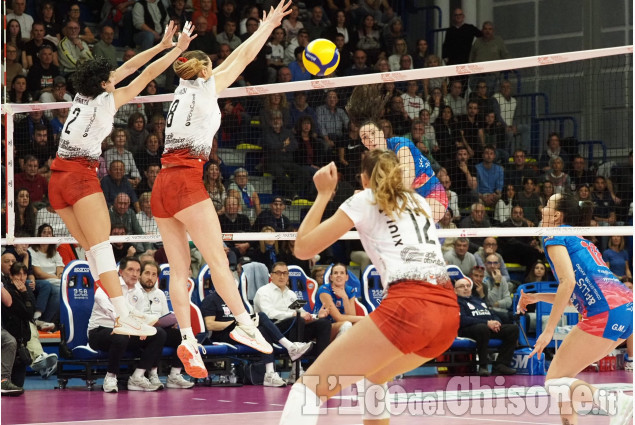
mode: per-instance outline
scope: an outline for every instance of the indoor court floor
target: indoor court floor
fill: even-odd
[[[273,388],[258,386],[228,387],[214,387],[198,386],[190,390],[165,389],[161,391],[146,393],[120,390],[118,394],[104,394],[98,384],[92,392],[82,387],[83,381],[71,380],[67,389],[29,390],[21,397],[1,397],[1,424],[48,424],[177,425],[219,424],[234,425],[273,425],[278,423],[289,388]],[[441,375],[424,377],[407,377],[390,383],[393,403],[392,424],[402,425],[513,424],[557,425],[561,423],[557,414],[549,411],[546,394],[542,386],[545,376],[481,377],[452,377]],[[362,424],[361,417],[354,390],[348,390],[329,402],[319,423],[337,425]],[[580,378],[610,390],[621,389],[632,395],[633,374],[623,371],[592,373],[581,373]],[[580,418],[580,425],[608,425],[610,419],[606,416],[590,414]]]

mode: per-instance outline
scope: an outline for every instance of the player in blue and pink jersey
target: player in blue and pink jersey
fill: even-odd
[[[589,365],[606,356],[631,336],[633,329],[633,293],[617,279],[605,264],[599,251],[594,244],[578,236],[547,236],[543,238],[545,253],[559,284],[557,292],[548,294],[526,294],[521,292],[518,309],[522,313],[526,312],[527,305],[541,301],[553,304],[550,316],[530,355],[540,354],[552,339],[556,327],[567,305],[571,303],[583,317],[565,338],[552,361],[546,377],[545,386],[553,400],[561,403],[560,413],[564,424],[577,424],[577,415],[571,403],[593,402],[611,415],[611,425],[628,424],[632,416],[633,398],[620,392],[613,396],[574,377]],[[590,221],[593,205],[589,202],[579,202],[574,195],[566,193],[551,196],[543,211],[543,227],[555,227],[586,226]]]

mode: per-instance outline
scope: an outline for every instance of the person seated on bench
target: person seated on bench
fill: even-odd
[[[95,293],[95,299],[88,325],[89,346],[93,349],[108,352],[108,362],[107,373],[104,379],[103,388],[104,392],[118,392],[118,386],[117,375],[119,371],[120,362],[126,351],[136,352],[141,350],[140,359],[135,370],[128,380],[127,386],[128,390],[139,391],[155,391],[163,387],[152,383],[145,376],[145,371],[150,371],[157,366],[166,338],[165,329],[157,328],[157,333],[152,336],[143,337],[113,334],[116,316],[114,307],[105,291],[99,286]],[[153,325],[156,320],[156,315],[154,318],[141,314],[141,310],[136,310],[144,303],[140,302],[144,296],[141,289],[136,284],[140,270],[140,264],[138,259],[134,257],[126,257],[120,261],[120,274],[124,281],[122,285],[123,295],[127,302],[128,307],[135,316],[143,317],[146,324]],[[127,282],[132,282],[133,277],[135,282],[130,286]]]
[[[483,300],[471,295],[473,283],[471,279],[461,274],[453,282],[460,309],[459,337],[469,338],[476,341],[479,367],[478,374],[482,376],[489,376],[488,363],[488,345],[491,338],[502,339],[502,344],[498,350],[498,356],[492,368],[492,373],[498,375],[512,375],[516,373],[516,369],[509,367],[518,341],[519,330],[516,325],[508,324],[502,324],[499,318],[489,309]]]
[[[512,305],[511,292],[511,285],[509,281],[501,272],[501,264],[500,257],[494,253],[486,256],[485,261],[485,272],[484,282],[487,287],[487,297],[486,301],[489,308],[500,318],[502,323],[507,324],[512,324],[512,314],[511,309]]]
[[[353,324],[363,319],[363,316],[357,316],[355,303],[356,291],[352,286],[346,284],[348,280],[348,274],[347,267],[341,263],[337,263],[331,268],[330,282],[322,285],[318,288],[314,312],[319,312],[324,309],[328,314],[327,318],[332,322],[331,335],[331,340],[342,334],[352,327]]]
[[[143,313],[149,316],[153,315],[157,317],[162,317],[169,313],[167,299],[165,294],[156,284],[158,280],[159,266],[155,261],[147,261],[142,263],[141,268],[141,272],[137,285],[141,287],[144,296],[143,303]],[[180,359],[176,356],[176,363],[172,363],[173,365],[167,378],[167,388],[183,389],[192,388],[195,383],[185,379],[181,374],[182,366]],[[180,345],[182,338],[176,320],[173,326],[162,328],[166,333],[166,339],[165,346],[176,348]],[[150,382],[163,388],[163,384],[159,378],[157,368],[152,368],[148,373]],[[127,274],[125,278],[134,281],[134,273],[132,274]]]
[[[213,342],[223,342],[236,344],[231,338],[230,333],[236,325],[235,317],[217,292],[213,292],[202,301],[201,310],[204,320],[206,329],[212,333],[209,338]],[[305,343],[297,342],[292,342],[282,335],[280,331],[266,315],[262,312],[257,314],[254,318],[258,328],[269,344],[278,343],[283,346],[287,350],[292,361],[297,360],[310,350],[312,342]],[[282,387],[286,386],[286,382],[278,375],[274,368],[274,353],[267,354],[260,353],[260,362],[265,364],[265,373],[263,386]]]

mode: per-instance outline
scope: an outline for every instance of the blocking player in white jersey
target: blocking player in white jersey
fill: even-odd
[[[328,346],[291,390],[282,415],[280,424],[317,424],[320,402],[331,397],[363,376],[366,380],[366,393],[373,391],[372,406],[364,405],[363,421],[386,421],[390,419],[387,381],[436,357],[449,348],[457,335],[459,324],[459,307],[445,266],[430,207],[424,198],[405,185],[399,160],[394,152],[375,148],[363,157],[361,179],[364,190],[345,201],[331,218],[321,222],[323,212],[337,184],[338,178],[336,165],[332,162],[318,171],[313,178],[319,195],[302,223],[297,235],[294,254],[301,259],[307,259],[327,248],[354,226],[359,233],[362,244],[386,285],[387,292],[379,307]],[[333,376],[339,379],[333,383]]]
[[[72,235],[86,251],[86,256],[95,281],[100,280],[102,288],[109,295],[117,316],[113,333],[142,336],[154,335],[157,329],[144,322],[145,317],[130,313],[123,297],[117,273],[117,268],[109,238],[111,224],[107,205],[96,173],[102,142],[112,129],[114,115],[119,107],[127,103],[140,93],[146,85],[166,69],[190,44],[193,27],[187,22],[176,43],[172,41],[176,31],[174,23],[170,22],[160,43],[148,50],[140,53],[115,70],[107,60],[100,58],[81,63],[73,77],[78,92],[70,109],[69,117],[62,130],[57,155],[51,166],[52,173],[49,185],[49,197],[51,205],[61,217]],[[173,49],[149,66],[127,86],[118,89],[115,85],[144,65],[159,53],[168,48]]]
[[[170,299],[181,330],[182,340],[177,352],[189,375],[198,378],[205,378],[208,374],[200,355],[197,342],[191,328],[189,297],[186,284],[190,273],[190,252],[187,236],[188,232],[209,266],[216,290],[235,316],[238,324],[230,335],[235,340],[265,353],[272,353],[272,347],[262,336],[246,311],[235,284],[222,243],[220,224],[213,204],[202,181],[203,167],[212,147],[213,137],[220,127],[221,115],[218,104],[218,94],[231,85],[262,48],[272,32],[290,12],[291,1],[283,0],[268,13],[264,13],[259,28],[244,42],[216,69],[212,69],[212,62],[203,51],[193,51],[185,53],[174,62],[173,69],[181,80],[166,118],[165,149],[162,158],[162,168],[154,185],[151,200],[151,207],[161,235],[170,266]]]

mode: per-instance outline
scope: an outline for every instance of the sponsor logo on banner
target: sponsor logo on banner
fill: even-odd
[[[289,274],[289,276],[294,277],[299,277],[301,276],[301,272],[297,271],[290,271]]]
[[[233,239],[233,233],[229,233],[227,234],[222,234],[222,240],[227,241],[232,241]]]
[[[398,72],[391,72],[389,73],[381,73],[380,78],[385,82],[390,82],[401,81],[407,78],[400,73]]]
[[[554,55],[552,56],[548,56],[538,57],[538,63],[542,65],[546,65],[551,64],[558,63],[566,61],[566,57],[559,55]]]
[[[267,94],[269,91],[266,89],[261,87],[249,86],[251,87],[246,87],[246,91],[248,95],[258,95]]]
[[[322,89],[326,88],[335,87],[335,83],[331,81],[327,80],[311,80],[310,83],[313,89]]]
[[[74,288],[73,291],[73,298],[76,299],[82,299],[87,300],[88,298],[88,290],[86,289],[78,288]]]
[[[457,74],[468,74],[484,72],[485,68],[481,66],[477,65],[458,65],[457,67],[456,65],[456,70]]]

